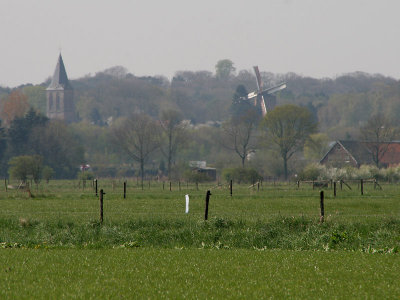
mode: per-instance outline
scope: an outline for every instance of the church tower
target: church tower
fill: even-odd
[[[46,90],[47,104],[47,117],[51,119],[58,119],[63,120],[69,123],[73,122],[76,120],[74,100],[73,97],[73,89],[69,82],[61,54],[60,53],[57,63],[55,71],[50,84]]]

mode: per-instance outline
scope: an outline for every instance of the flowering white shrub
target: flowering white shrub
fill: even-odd
[[[400,180],[400,165],[395,167],[384,168],[380,169],[375,166],[371,165],[363,165],[358,168],[350,167],[350,166],[342,168],[326,167],[317,163],[313,163],[306,166],[299,174],[299,180],[329,180],[331,179],[336,181],[339,180],[347,180],[354,179],[352,180],[365,179],[373,179],[395,182]]]

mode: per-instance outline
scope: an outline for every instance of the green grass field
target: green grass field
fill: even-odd
[[[138,298],[179,298],[200,299],[211,298],[221,299],[230,298],[295,298],[312,299],[316,298],[363,299],[368,298],[395,299],[400,297],[399,273],[400,261],[398,256],[347,252],[280,251],[224,250],[201,250],[195,249],[185,250],[163,249],[109,250],[20,250],[4,251],[0,257],[0,298],[5,299],[68,299],[72,298],[87,299]]]
[[[180,192],[176,183],[172,187],[172,191],[169,191],[169,184],[165,183],[165,191],[160,183],[151,183],[150,189],[146,183],[143,191],[134,181],[128,181],[127,199],[123,199],[123,181],[116,181],[113,189],[110,181],[100,181],[98,186],[106,192],[104,203],[105,220],[118,222],[141,218],[183,219],[187,217],[184,213],[185,205],[184,194],[190,194],[190,211],[189,216],[201,220],[204,215],[205,190],[211,190],[212,194],[210,202],[210,216],[239,220],[252,221],[273,219],[277,216],[303,216],[309,218],[319,218],[319,190],[314,190],[308,185],[301,185],[299,190],[296,185],[263,185],[259,190],[242,185],[234,186],[232,198],[227,187],[217,187],[213,184],[199,186],[197,191],[194,184],[187,186],[182,183]],[[92,188],[88,187],[84,190],[77,188],[77,181],[53,181],[48,185],[42,184],[37,191],[33,187],[32,192],[36,198],[30,199],[25,192],[9,191],[0,193],[0,201],[1,207],[0,218],[26,218],[38,220],[66,220],[80,223],[98,219],[99,211],[99,202]],[[374,189],[372,184],[365,187],[364,196],[360,196],[360,192],[354,184],[351,190],[338,191],[335,199],[331,188],[325,189],[325,213],[328,218],[344,222],[351,221],[387,218],[392,217],[397,218],[400,214],[400,185],[383,185],[383,191]]]
[[[398,276],[400,241],[400,185],[382,185],[383,190],[374,189],[373,185],[366,185],[363,197],[354,182],[349,189],[338,190],[336,199],[331,188],[325,188],[325,223],[319,224],[319,191],[307,185],[265,184],[261,188],[235,185],[232,198],[228,188],[207,184],[200,185],[198,191],[195,185],[173,184],[171,192],[167,183],[146,183],[143,190],[133,181],[128,181],[127,199],[123,199],[123,181],[99,180],[99,190],[104,188],[104,224],[99,224],[99,201],[91,187],[82,190],[75,181],[54,181],[32,189],[33,199],[21,191],[11,190],[0,192],[0,249],[0,288],[1,298],[265,298],[399,298]],[[209,188],[211,193],[208,222],[204,222],[205,193]],[[190,195],[190,213],[185,215],[185,193]]]

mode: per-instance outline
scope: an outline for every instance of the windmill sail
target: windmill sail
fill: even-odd
[[[265,101],[264,96],[270,95],[275,93],[286,88],[286,83],[281,83],[278,85],[270,88],[264,89],[263,88],[263,81],[262,81],[258,66],[253,66],[256,77],[257,86],[257,90],[250,93],[248,93],[248,95],[241,98],[239,99],[249,101],[250,103],[258,108],[261,113],[263,117],[267,114],[267,109]]]
[[[256,75],[257,81],[258,92],[262,91],[263,85],[258,67],[259,66],[255,66],[253,67]]]
[[[255,66],[253,67],[256,75],[257,81],[257,85],[258,89],[257,94],[257,98],[256,103],[257,107],[260,107],[263,118],[266,115],[267,111],[263,94],[263,81],[261,80],[261,76],[259,71],[258,66]]]

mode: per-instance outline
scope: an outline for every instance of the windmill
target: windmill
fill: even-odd
[[[264,96],[270,95],[275,93],[286,88],[286,83],[284,82],[277,85],[273,87],[265,89],[263,89],[263,84],[258,67],[259,66],[253,66],[256,75],[257,83],[257,91],[252,92],[247,95],[247,96],[240,98],[240,100],[247,100],[261,111],[263,117],[267,114],[267,110],[264,98]]]

